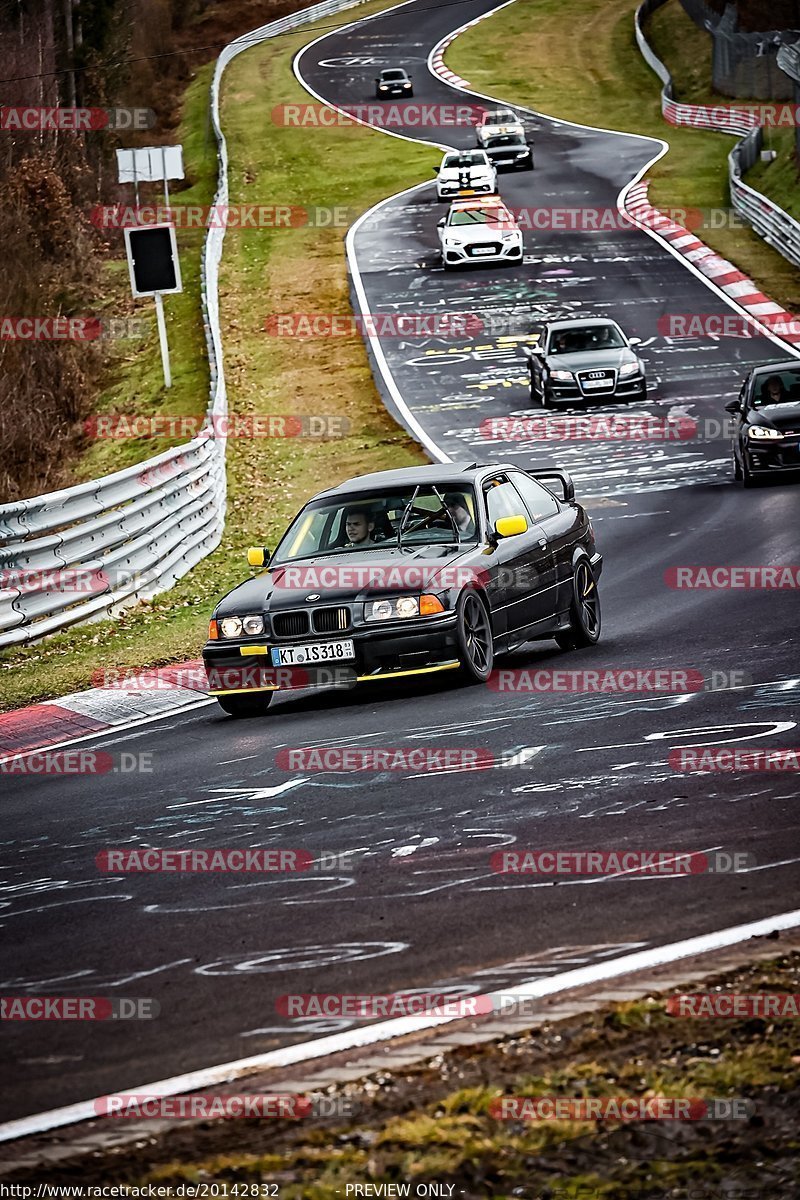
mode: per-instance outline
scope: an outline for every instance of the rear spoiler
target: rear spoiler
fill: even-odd
[[[575,503],[575,492],[574,483],[570,475],[566,470],[558,468],[544,468],[538,469],[534,468],[527,471],[530,476],[543,483],[556,495],[558,494],[547,481],[551,479],[560,483],[564,502],[569,503]]]

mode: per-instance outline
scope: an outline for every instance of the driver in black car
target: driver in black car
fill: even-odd
[[[345,519],[345,531],[348,539],[344,548],[366,547],[374,545],[373,534],[375,523],[368,511],[354,508],[347,511]]]
[[[788,395],[780,375],[771,375],[766,380],[762,386],[761,393],[761,403],[767,405],[781,403],[788,399]]]

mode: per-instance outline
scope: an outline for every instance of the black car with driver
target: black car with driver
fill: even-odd
[[[484,682],[491,673],[495,655],[536,639],[553,638],[563,649],[593,645],[600,637],[598,582],[602,566],[589,516],[575,499],[572,480],[561,470],[524,471],[515,465],[449,464],[381,472],[351,479],[312,498],[291,523],[272,556],[258,547],[248,552],[250,564],[268,569],[234,588],[215,606],[203,655],[211,693],[231,716],[250,716],[265,711],[274,691],[312,685],[323,666],[346,672],[354,684],[451,670],[467,679]]]
[[[759,365],[750,372],[742,385],[738,398],[724,406],[734,417],[733,440],[733,476],[746,487],[754,486],[764,477],[800,471],[800,363],[796,358]]]

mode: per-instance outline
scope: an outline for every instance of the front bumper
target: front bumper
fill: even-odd
[[[521,241],[488,243],[499,248],[488,254],[474,254],[467,252],[475,248],[474,243],[461,247],[442,247],[442,253],[443,262],[448,266],[466,266],[479,265],[483,263],[518,263],[522,261],[523,255],[523,247]]]
[[[484,195],[494,195],[497,185],[491,181],[472,183],[466,188],[462,188],[457,182],[437,184],[437,195],[439,200],[444,200]]]
[[[203,661],[209,680],[209,694],[213,696],[233,693],[283,690],[294,691],[320,686],[349,686],[373,680],[453,669],[458,666],[457,653],[456,617],[453,611],[442,615],[410,621],[406,627],[397,626],[372,628],[358,627],[332,637],[313,636],[315,642],[337,641],[343,637],[352,638],[356,656],[354,661],[335,660],[318,664],[313,668],[277,668],[272,665],[270,652],[272,647],[288,645],[287,639],[250,641],[232,639],[207,642],[203,650]]]
[[[646,395],[646,378],[642,374],[622,379],[618,378],[612,390],[583,391],[576,380],[570,381],[561,381],[548,378],[547,385],[549,392],[555,400],[593,400],[604,401],[610,399],[644,399]]]
[[[800,438],[793,437],[781,440],[761,440],[747,439],[744,452],[750,472],[754,474],[800,473]]]
[[[490,160],[497,169],[517,169],[529,166],[532,161],[532,153],[530,150],[524,155],[519,158],[516,154],[503,156],[492,154],[491,150],[487,152]]]

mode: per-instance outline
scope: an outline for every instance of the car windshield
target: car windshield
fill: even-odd
[[[800,404],[800,368],[793,368],[766,372],[757,376],[754,381],[751,405],[754,408],[761,408],[771,404],[786,403]]]
[[[450,169],[458,168],[458,169],[471,166],[486,166],[486,159],[482,153],[477,151],[450,155],[446,156],[443,163],[443,167]]]
[[[488,125],[497,125],[518,123],[518,118],[514,112],[510,110],[498,110],[486,113],[482,123]]]
[[[625,342],[618,329],[612,324],[603,324],[552,330],[550,338],[548,353],[551,355],[575,353],[625,347]]]
[[[461,484],[454,486],[443,482],[418,486],[410,485],[397,489],[311,501],[295,519],[281,540],[271,560],[271,566],[322,555],[395,549],[398,544],[398,532],[402,523],[401,546],[405,548],[427,545],[455,545],[476,540],[474,491],[470,486]]]
[[[389,70],[385,70],[381,72],[381,79],[388,81],[394,81],[406,79],[406,74],[404,70],[394,69]]]
[[[514,228],[511,216],[507,210],[496,208],[472,208],[468,209],[455,209],[450,212],[449,226],[463,226],[481,224],[497,225],[507,228]]]
[[[488,148],[503,146],[518,146],[523,148],[526,144],[519,134],[502,134],[494,135],[487,139],[486,144]]]

